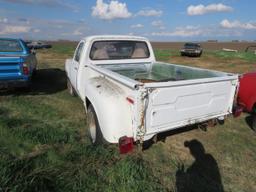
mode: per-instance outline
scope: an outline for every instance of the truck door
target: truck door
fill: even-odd
[[[77,88],[77,74],[79,67],[80,59],[82,51],[84,47],[84,44],[86,43],[82,42],[78,45],[78,46],[74,55],[73,62],[71,68],[70,80],[72,85],[73,85],[76,90]]]

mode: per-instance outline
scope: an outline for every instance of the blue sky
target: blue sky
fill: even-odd
[[[110,34],[135,35],[145,36],[154,41],[185,41],[192,40],[201,41],[211,39],[226,41],[237,39],[238,40],[256,40],[256,12],[255,14],[256,1],[250,0],[185,0],[91,0],[0,0],[0,37],[20,37],[26,39],[32,39],[55,40],[59,39],[78,40],[85,36],[91,35]]]

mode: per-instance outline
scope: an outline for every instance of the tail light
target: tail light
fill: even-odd
[[[130,104],[134,104],[134,100],[132,98],[128,97],[126,99]]]
[[[236,106],[233,111],[233,115],[234,117],[238,117],[242,114],[243,110],[243,107],[241,106]]]
[[[134,141],[133,138],[125,136],[123,138],[122,136],[119,140],[119,148],[120,154],[125,154],[129,152],[133,151],[133,145]]]
[[[23,65],[22,71],[23,69],[23,74],[25,75],[29,75],[29,68],[27,64],[25,62]]]

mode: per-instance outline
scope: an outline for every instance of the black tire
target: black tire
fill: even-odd
[[[256,113],[255,113],[253,114],[252,115],[252,128],[256,133]]]
[[[87,132],[91,142],[92,142],[93,145],[102,145],[107,143],[104,138],[103,136],[99,125],[97,116],[94,109],[92,105],[89,105],[88,109],[87,110],[87,120],[86,118],[87,126]]]
[[[37,69],[34,69],[32,75],[33,79],[37,74]]]
[[[32,86],[31,80],[28,81],[28,82],[21,87],[19,87],[13,88],[19,92],[24,93],[26,93],[31,92]]]
[[[34,69],[31,76],[31,81],[34,81],[36,77],[37,71],[38,70]]]
[[[71,96],[76,96],[76,93],[69,79],[67,79],[67,87],[68,91]]]

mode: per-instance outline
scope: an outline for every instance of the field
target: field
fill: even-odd
[[[210,128],[205,132],[199,129],[190,128],[177,132],[172,132],[159,136],[159,142],[146,144],[143,152],[136,151],[128,155],[119,155],[117,146],[113,145],[97,147],[91,146],[89,140],[85,134],[86,124],[85,112],[81,101],[76,97],[71,97],[66,90],[66,77],[63,69],[65,59],[73,55],[75,44],[63,42],[55,43],[52,49],[38,51],[39,69],[30,92],[20,90],[4,91],[0,92],[0,191],[113,191],[175,191],[179,192],[188,191],[204,191],[251,192],[256,191],[256,135],[250,128],[250,117],[244,113],[239,119],[229,118],[224,125]],[[154,44],[155,52],[158,60],[187,65],[230,72],[241,73],[256,70],[256,56],[252,53],[227,53],[219,50],[207,49],[200,58],[179,57],[178,48],[173,48],[173,44]],[[240,47],[239,43],[236,47]]]
[[[245,51],[248,46],[255,46],[256,44],[256,42],[238,42],[240,43],[234,42],[199,42],[203,48],[204,50],[211,51],[221,50],[224,48],[228,49],[232,49],[240,51]],[[179,50],[184,44],[184,42],[153,42],[152,45],[153,45],[155,49],[166,49]],[[250,50],[255,50],[255,48],[250,48]]]

